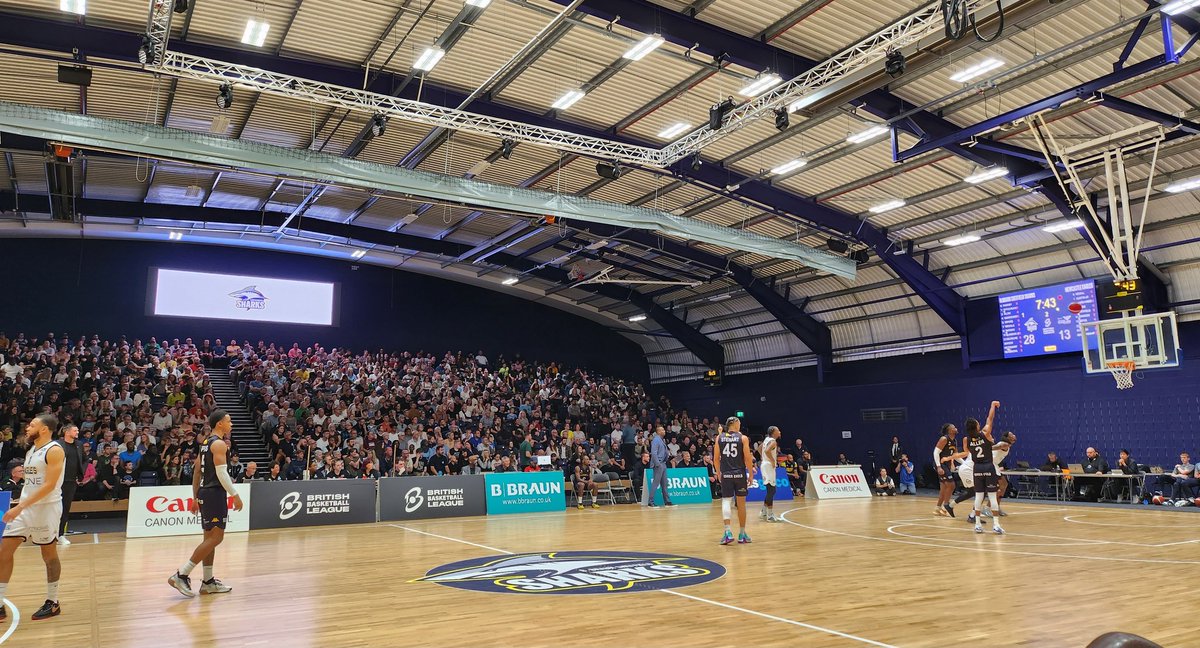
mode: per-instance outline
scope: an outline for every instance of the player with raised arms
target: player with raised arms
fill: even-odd
[[[64,474],[65,454],[61,445],[53,442],[53,436],[58,426],[58,420],[53,414],[43,413],[31,420],[25,429],[30,449],[24,459],[25,483],[20,501],[2,516],[6,525],[0,545],[0,621],[8,615],[2,603],[13,570],[15,550],[26,540],[40,547],[47,574],[47,598],[42,606],[32,614],[32,620],[41,620],[59,615],[61,610],[58,600],[58,594],[61,565],[57,550],[57,543],[62,506],[62,487]]]
[[[748,475],[753,473],[754,461],[750,446],[749,438],[740,433],[740,419],[731,416],[725,423],[725,431],[718,434],[713,457],[714,465],[718,467],[715,472],[721,485],[724,534],[720,544],[725,545],[733,544],[734,540],[731,530],[731,509],[736,496],[740,531],[736,541],[740,544],[750,543],[751,540],[746,532],[747,520],[746,501],[748,481]]]
[[[999,510],[996,495],[998,487],[998,475],[994,464],[993,447],[996,443],[991,433],[996,411],[1000,405],[999,401],[992,401],[985,425],[981,428],[977,419],[969,418],[964,425],[967,437],[966,447],[974,464],[973,474],[975,495],[973,515],[976,533],[983,533],[980,521],[980,514],[985,493],[993,510]],[[999,535],[1005,534],[996,515],[993,519],[993,532]]]
[[[188,598],[196,596],[191,587],[190,574],[198,562],[203,563],[204,575],[200,590],[204,594],[226,593],[232,590],[213,576],[213,566],[216,547],[221,544],[227,522],[229,502],[227,496],[232,499],[234,510],[241,511],[243,504],[228,472],[227,459],[228,445],[225,440],[232,427],[231,419],[224,410],[215,409],[208,418],[210,434],[201,442],[193,477],[193,498],[188,510],[193,513],[199,511],[204,537],[187,562],[167,580],[169,584]]]
[[[776,480],[776,468],[778,464],[777,456],[778,450],[778,440],[781,435],[780,429],[776,426],[769,426],[760,451],[760,470],[766,491],[764,505],[760,510],[760,517],[769,522],[781,522],[773,514],[773,502],[777,487]]]

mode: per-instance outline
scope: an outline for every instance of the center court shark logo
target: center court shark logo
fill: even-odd
[[[256,289],[256,285],[251,285],[228,294],[228,296],[235,300],[234,304],[235,308],[246,310],[265,310],[268,299],[263,293]]]
[[[598,552],[568,551],[481,557],[433,568],[426,575],[411,582],[429,582],[462,589],[486,592],[540,594],[602,594],[646,591],[695,585],[720,578],[725,572],[724,567],[711,561],[671,554],[602,551]]]

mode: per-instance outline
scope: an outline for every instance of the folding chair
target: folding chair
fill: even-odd
[[[606,473],[608,480],[608,486],[610,493],[613,497],[615,505],[616,494],[620,494],[627,498],[627,503],[631,503],[635,500],[631,486],[625,484],[621,479],[618,473],[613,472]]]

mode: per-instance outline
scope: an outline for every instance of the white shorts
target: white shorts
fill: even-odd
[[[958,469],[958,474],[965,488],[973,488],[974,483],[973,479],[974,475],[974,463],[963,463]]]
[[[57,542],[63,503],[59,502],[45,504],[39,503],[23,511],[11,522],[7,524],[3,532],[3,537],[21,537],[37,545],[49,545]]]
[[[763,485],[776,485],[776,471],[775,466],[770,466],[768,471],[768,464],[763,461],[760,465],[760,471]]]

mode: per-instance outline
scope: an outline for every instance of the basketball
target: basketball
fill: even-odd
[[[1157,505],[1163,505],[1166,500],[1162,495],[1154,495],[1151,500],[1152,504]]]
[[[1068,307],[1069,311],[1074,314],[1078,315],[1082,311],[1083,307],[1080,303],[1076,302],[1072,302]]]
[[[1193,505],[1200,507],[1200,497],[1197,497],[1193,499]]]

